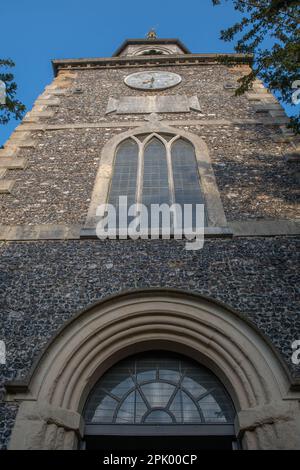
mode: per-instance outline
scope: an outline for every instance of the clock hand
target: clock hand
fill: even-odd
[[[143,84],[151,83],[152,85],[155,81],[155,78],[153,77],[152,76],[151,80],[144,81]]]

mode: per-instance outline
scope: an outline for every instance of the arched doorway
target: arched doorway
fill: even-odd
[[[83,413],[89,394],[97,382],[115,365],[134,354],[158,350],[184,355],[209,368],[223,383],[234,402],[236,412],[235,425],[236,436],[240,438],[244,449],[298,449],[300,440],[299,386],[292,379],[286,367],[266,337],[242,316],[228,307],[208,298],[187,292],[168,289],[151,289],[129,292],[107,298],[77,315],[62,328],[49,343],[37,361],[26,382],[6,384],[7,393],[6,400],[20,403],[9,446],[10,449],[76,449],[84,436],[85,426]]]
[[[230,449],[238,447],[234,427],[235,411],[233,403],[225,387],[211,370],[185,356],[164,351],[149,351],[125,359],[110,368],[96,384],[90,393],[84,409],[85,430],[84,445],[87,449],[104,449],[108,447],[113,450],[144,449],[163,450],[183,448],[198,450],[211,449]]]

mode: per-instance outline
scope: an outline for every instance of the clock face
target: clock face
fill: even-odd
[[[177,74],[169,72],[157,71],[148,71],[146,72],[141,72],[135,73],[130,75],[125,78],[125,84],[132,88],[144,90],[160,90],[175,86],[181,82],[181,77]]]

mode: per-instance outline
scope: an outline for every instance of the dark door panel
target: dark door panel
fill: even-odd
[[[192,436],[186,437],[174,436],[168,437],[164,436],[156,437],[148,437],[144,436],[140,437],[124,436],[117,437],[107,436],[86,436],[85,441],[87,450],[95,450],[111,452],[118,452],[122,451],[133,452],[147,452],[151,453],[156,452],[176,452],[180,453],[185,452],[198,452],[202,450],[233,450],[233,442],[236,442],[235,438],[231,436],[210,436],[206,437],[200,436]]]

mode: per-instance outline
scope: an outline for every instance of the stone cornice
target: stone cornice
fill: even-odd
[[[64,59],[56,59],[52,60],[52,64],[55,77],[60,70],[65,69],[71,70],[92,69],[120,67],[130,67],[149,66],[153,67],[158,66],[191,65],[216,65],[220,64],[220,57],[229,57],[233,63],[242,64],[251,64],[253,59],[252,55],[232,53],[233,54],[193,54],[153,56],[137,56],[98,58]]]
[[[222,227],[205,227],[205,238],[233,238],[287,237],[299,237],[300,233],[300,223],[297,219],[275,220],[270,220],[267,219],[263,220],[233,221],[228,223],[228,228]],[[97,238],[95,229],[88,230],[88,229],[83,230],[83,226],[79,225],[48,224],[30,225],[0,225],[0,241],[5,242],[42,241],[59,240],[68,241],[66,240],[96,239],[102,242]]]
[[[54,124],[27,122],[18,126],[15,131],[16,132],[52,131],[67,129],[82,129],[113,128],[134,128],[139,127],[145,124],[145,121],[140,120],[132,121],[126,121],[88,122],[64,123]],[[180,128],[184,126],[237,126],[235,125],[244,126],[255,126],[259,125],[270,126],[276,126],[276,119],[197,119],[191,119],[189,120],[165,120],[162,122],[166,125]]]

